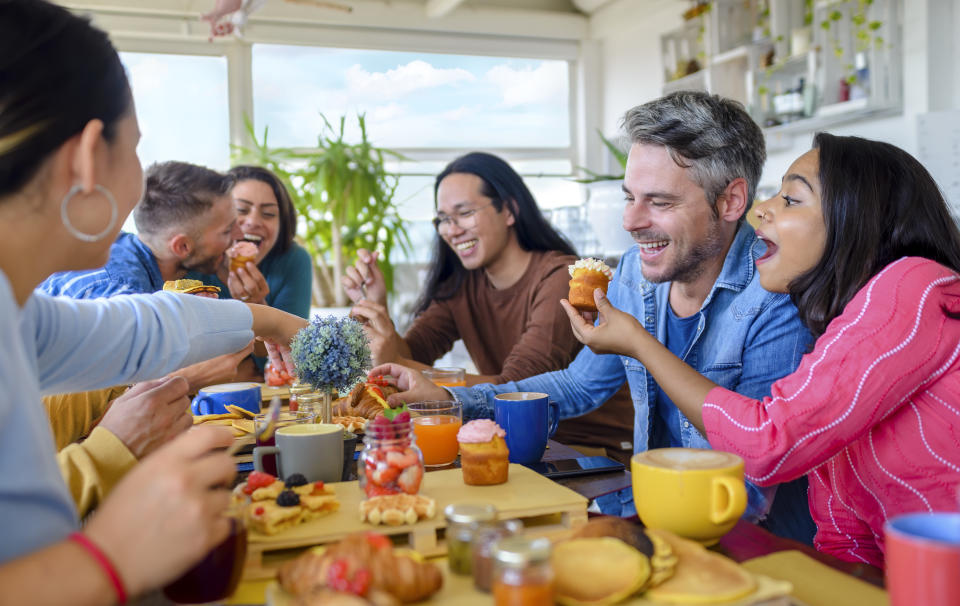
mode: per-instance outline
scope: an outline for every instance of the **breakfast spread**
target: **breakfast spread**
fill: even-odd
[[[394,526],[413,524],[422,519],[432,519],[436,514],[436,503],[434,499],[421,495],[397,494],[393,495],[386,495],[369,498],[361,502],[359,508],[361,521],[376,525],[380,524]]]
[[[225,413],[200,415],[193,415],[193,424],[196,425],[204,424],[209,425],[219,425],[233,428],[234,437],[244,436],[253,432],[253,421],[242,414],[235,412],[229,412]]]
[[[501,484],[507,481],[509,468],[509,451],[504,439],[506,433],[499,425],[488,419],[478,419],[464,424],[458,432],[457,437],[461,454],[461,466],[465,485],[490,485]]]
[[[298,603],[322,603],[309,598],[318,594],[330,596],[332,592],[350,594],[380,604],[384,603],[377,592],[387,593],[400,603],[417,602],[428,598],[440,590],[444,580],[440,570],[434,563],[421,561],[415,553],[395,551],[388,537],[372,532],[351,534],[339,542],[326,547],[321,553],[309,551],[279,568],[277,578],[284,591],[298,598]],[[326,604],[335,602],[331,601],[321,602]]]
[[[269,474],[261,472],[252,472],[246,481],[238,486],[237,491],[250,497],[251,502],[248,506],[248,519],[252,528],[263,534],[272,535],[302,523],[339,510],[339,502],[333,489],[320,482],[309,483],[301,474],[293,474],[284,482]]]
[[[594,299],[594,290],[599,287],[605,294],[613,273],[612,269],[600,260],[592,258],[579,259],[575,264],[569,266],[570,275],[568,300],[572,306],[581,311],[596,311],[597,309]]]
[[[576,606],[585,605],[602,606],[619,602],[640,590],[649,580],[651,573],[651,565],[648,557],[619,539],[609,537],[574,538],[555,545],[551,557],[551,562],[555,577],[555,599],[566,606]]]

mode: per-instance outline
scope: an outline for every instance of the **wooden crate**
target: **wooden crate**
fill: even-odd
[[[265,554],[309,547],[334,542],[353,532],[374,530],[391,536],[395,544],[409,547],[428,557],[446,554],[444,509],[448,504],[469,503],[488,503],[496,505],[500,519],[520,519],[529,534],[552,537],[564,533],[586,522],[587,499],[521,465],[511,464],[508,483],[492,486],[468,486],[463,483],[461,469],[449,469],[426,473],[419,493],[437,500],[437,514],[434,519],[421,521],[414,525],[394,526],[374,526],[360,521],[359,505],[364,496],[356,481],[331,484],[340,500],[340,510],[330,515],[305,523],[274,536],[267,536],[251,531],[248,540],[248,553],[244,579],[273,577],[276,563],[264,558]]]

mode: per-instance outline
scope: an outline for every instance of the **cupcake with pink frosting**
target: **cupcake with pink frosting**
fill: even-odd
[[[461,456],[461,467],[465,484],[470,485],[492,485],[505,483],[508,478],[509,463],[508,459],[509,451],[504,439],[506,432],[491,419],[479,419],[463,424],[457,435]]]
[[[230,260],[230,271],[234,271],[239,268],[245,268],[247,262],[254,262],[258,253],[257,245],[249,241],[243,240],[238,241],[227,250],[227,255]]]

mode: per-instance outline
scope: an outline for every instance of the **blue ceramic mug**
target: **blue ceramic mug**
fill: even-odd
[[[262,399],[260,385],[252,382],[242,382],[208,386],[199,390],[197,396],[192,400],[191,408],[194,415],[223,414],[227,412],[225,405],[236,405],[257,415],[260,411]]]
[[[546,448],[548,438],[557,430],[559,412],[557,403],[549,401],[548,394],[535,392],[516,392],[495,395],[494,421],[507,432],[505,440],[509,450],[509,461],[515,463],[532,463],[540,461]]]

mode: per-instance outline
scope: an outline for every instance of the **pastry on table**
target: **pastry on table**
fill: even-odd
[[[368,420],[367,418],[358,416],[332,416],[331,423],[341,425],[345,430],[355,434],[363,433]]]
[[[555,599],[564,606],[605,606],[618,603],[636,592],[645,585],[651,574],[651,564],[647,556],[619,539],[610,537],[589,537],[566,540],[554,546],[551,556],[551,563],[555,576]]]
[[[332,589],[357,595],[373,601],[377,591],[384,591],[403,603],[415,602],[427,599],[441,588],[443,581],[442,573],[435,564],[421,561],[412,554],[395,552],[391,542],[387,537],[374,532],[350,534],[339,542],[326,547],[322,553],[308,551],[297,558],[282,565],[278,572],[278,581],[285,591],[300,598],[305,598],[314,594]],[[322,603],[312,600],[299,602],[306,604]]]
[[[333,403],[332,412],[333,416],[356,417],[362,417],[369,420],[383,414],[384,409],[392,408],[387,401],[387,397],[399,391],[396,387],[383,380],[373,380],[363,383],[358,383],[347,396],[338,399]]]
[[[361,521],[376,525],[382,524],[393,526],[414,524],[421,519],[432,519],[436,513],[436,503],[434,499],[421,495],[396,494],[372,497],[361,502],[359,506]]]
[[[599,287],[606,294],[608,285],[613,275],[612,269],[600,260],[592,258],[585,258],[568,267],[570,275],[568,300],[572,306],[581,311],[598,311],[594,299],[594,290]]]
[[[268,474],[260,472],[252,472],[245,483],[237,487],[239,491],[250,496],[251,502],[248,506],[248,519],[251,527],[262,534],[273,535],[304,522],[338,511],[340,504],[333,489],[320,482],[308,483],[301,474],[292,474],[285,483]]]
[[[504,430],[491,419],[477,419],[464,424],[458,431],[457,438],[460,449],[463,480],[468,485],[493,485],[505,483],[508,479],[509,463],[509,450],[504,439],[506,434]]]
[[[647,529],[647,533],[656,543],[658,539],[668,544],[677,558],[674,573],[658,585],[647,590],[644,595],[652,601],[668,603],[706,603],[731,601],[746,596],[755,590],[757,586],[754,577],[731,559],[708,550],[699,543],[682,538],[668,531],[659,529]]]

